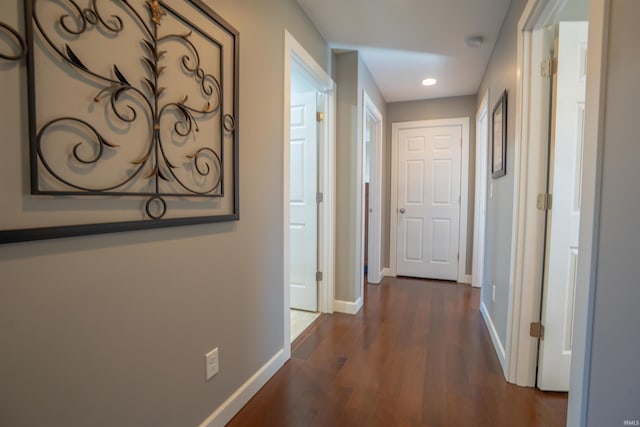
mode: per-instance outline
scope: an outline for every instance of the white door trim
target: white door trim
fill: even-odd
[[[283,309],[284,319],[284,332],[283,347],[286,360],[290,358],[291,351],[290,332],[290,287],[289,278],[290,246],[289,242],[290,156],[291,67],[294,60],[305,69],[319,92],[324,92],[323,102],[325,118],[320,127],[319,174],[319,191],[324,192],[324,200],[320,205],[318,221],[319,227],[319,264],[323,273],[323,280],[319,282],[319,312],[332,313],[334,297],[335,219],[335,85],[332,79],[293,36],[285,28],[284,35],[284,97],[283,160],[283,263],[282,267],[283,273],[284,303]]]
[[[541,105],[545,95],[533,77],[539,71],[539,64],[534,63],[537,54],[532,30],[551,24],[566,0],[529,0],[518,23],[517,38],[517,66],[514,167],[514,196],[509,291],[509,302],[507,318],[506,359],[503,367],[506,380],[522,386],[534,386],[537,361],[537,340],[529,338],[529,323],[539,320],[539,311],[542,275],[542,259],[544,251],[544,213],[536,209],[536,194],[547,191],[534,184],[541,182],[546,175],[547,161],[536,148],[547,143],[544,133],[537,132],[542,120],[541,109],[549,106]]]
[[[515,148],[513,230],[506,351],[507,360],[505,374],[507,380],[525,386],[535,386],[536,358],[531,356],[537,346],[536,339],[528,339],[528,322],[539,317],[539,299],[541,282],[534,279],[541,274],[542,254],[537,251],[527,251],[531,236],[539,233],[536,216],[529,215],[534,209],[536,190],[531,184],[547,168],[540,157],[527,155],[534,141],[530,137],[531,129],[535,128],[532,118],[537,106],[531,98],[541,95],[532,90],[532,72],[539,70],[531,61],[532,48],[531,30],[551,24],[554,13],[544,11],[557,11],[564,0],[529,0],[518,24],[517,41],[516,130]],[[587,68],[586,122],[582,185],[582,203],[580,233],[580,250],[578,264],[578,283],[582,284],[576,291],[571,383],[569,395],[568,426],[585,425],[591,346],[594,290],[596,277],[597,243],[599,224],[599,204],[602,179],[601,173],[604,118],[604,105],[606,90],[606,54],[610,0],[590,0],[589,29],[589,50]]]
[[[488,173],[488,143],[489,139],[488,134],[488,111],[489,91],[487,90],[483,96],[476,114],[476,133],[475,188],[474,229],[472,268],[472,279],[471,284],[475,287],[481,287],[483,278],[484,264],[486,217],[486,204]],[[483,219],[480,214],[482,205],[481,194],[484,198],[485,217]],[[484,133],[480,132],[481,124],[484,119],[486,128]]]
[[[373,232],[369,233],[368,261],[369,260],[367,279],[369,283],[380,283],[383,277],[381,254],[381,206],[382,188],[381,184],[382,170],[382,160],[383,116],[365,90],[362,90],[362,137],[358,151],[358,173],[360,194],[355,196],[362,202],[358,203],[356,215],[356,229],[360,231],[360,246],[357,258],[360,266],[357,270],[358,277],[356,283],[360,283],[360,296],[364,296],[364,242],[365,224],[364,217],[365,213],[364,194],[365,190],[364,149],[366,139],[367,117],[372,116],[376,125],[375,139],[370,140],[370,177],[369,200],[372,211],[369,220],[369,229]]]
[[[514,196],[510,270],[508,320],[505,346],[506,354],[504,373],[508,381],[523,386],[534,386],[538,351],[538,340],[529,337],[530,322],[539,321],[545,233],[545,213],[536,208],[536,194],[546,192],[549,99],[548,86],[544,86],[538,70],[542,59],[542,31],[532,32],[533,28],[545,27],[529,18],[531,13],[541,13],[532,3],[541,0],[530,0],[519,22],[518,41],[518,61],[520,73],[516,89],[514,176]],[[539,16],[551,16],[547,13]]]
[[[461,177],[461,200],[459,234],[459,249],[460,257],[458,265],[458,274],[457,281],[461,283],[468,283],[469,279],[465,271],[466,266],[468,209],[469,187],[469,117],[448,119],[400,122],[392,123],[392,147],[391,170],[390,229],[390,275],[395,276],[397,272],[396,260],[397,252],[397,219],[397,205],[398,165],[398,135],[400,130],[427,127],[452,126],[462,126]]]

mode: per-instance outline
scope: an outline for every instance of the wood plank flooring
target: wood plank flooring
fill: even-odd
[[[466,285],[419,280],[386,278],[381,285],[367,285],[365,308],[356,316],[336,314],[322,317],[315,326],[293,350],[291,359],[230,422],[229,426],[455,426],[519,427],[536,426],[564,426],[566,422],[567,393],[543,393],[534,389],[519,387],[506,383],[479,310],[480,291]]]

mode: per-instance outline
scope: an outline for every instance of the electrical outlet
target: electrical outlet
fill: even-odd
[[[494,285],[492,285],[492,302],[495,302],[496,288],[496,286]]]
[[[218,348],[216,348],[208,352],[205,356],[206,372],[206,380],[208,381],[218,373],[219,369]]]

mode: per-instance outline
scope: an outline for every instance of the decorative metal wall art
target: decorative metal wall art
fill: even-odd
[[[25,57],[27,53],[27,46],[25,41],[21,35],[14,29],[8,25],[0,21],[0,34],[5,36],[13,41],[15,45],[15,52],[4,52],[0,51],[0,59],[11,61],[16,61],[21,59]]]
[[[79,224],[35,230],[18,230],[26,237],[19,240],[233,220],[238,219],[238,73],[239,52],[237,31],[199,0],[174,2],[154,0],[26,0],[29,69],[31,194],[38,196],[59,196],[76,202],[81,195],[92,206],[97,196],[109,196],[113,203],[107,210],[127,210],[134,220],[104,222],[102,213],[97,223]],[[8,240],[5,232],[0,232],[0,239]]]

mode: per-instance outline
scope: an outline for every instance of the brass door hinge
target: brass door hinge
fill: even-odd
[[[548,211],[546,210],[551,210],[552,202],[552,195],[548,193],[540,193],[537,197],[537,209],[539,210]]]
[[[543,339],[544,337],[544,326],[540,323],[542,322],[532,322],[530,325],[530,336],[536,338]]]
[[[546,60],[542,61],[540,68],[540,72],[542,77],[550,77],[556,74],[558,66],[558,58],[553,58]]]
[[[324,113],[322,112],[317,112],[317,120],[318,122],[322,122],[324,119]]]

